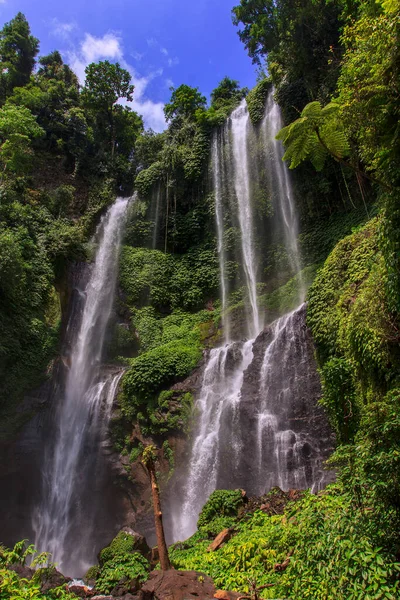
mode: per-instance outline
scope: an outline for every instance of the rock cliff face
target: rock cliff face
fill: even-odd
[[[240,428],[240,445],[243,449],[238,474],[246,491],[251,494],[259,495],[276,485],[286,490],[290,488],[302,489],[310,487],[316,491],[328,484],[333,474],[324,470],[324,462],[330,454],[334,440],[324,409],[317,403],[321,396],[321,386],[314,355],[314,346],[310,332],[306,325],[306,305],[294,312],[288,318],[284,317],[277,322],[284,321],[280,328],[273,325],[266,328],[256,339],[253,346],[253,360],[244,374],[239,410]]]
[[[306,325],[306,306],[302,307],[276,320],[264,329],[253,342],[236,342],[212,351],[203,372],[203,379],[197,395],[196,423],[193,428],[193,438],[171,481],[167,494],[169,536],[175,539],[184,539],[194,532],[198,515],[205,501],[214,489],[227,489],[244,488],[249,495],[261,495],[276,485],[285,491],[291,488],[321,490],[334,476],[324,469],[324,463],[331,451],[334,440],[324,410],[317,402],[322,394],[315,361],[313,341]]]

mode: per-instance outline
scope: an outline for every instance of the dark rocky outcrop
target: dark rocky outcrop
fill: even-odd
[[[25,565],[17,564],[8,567],[9,571],[14,571],[18,576],[18,577],[30,580],[33,576],[35,571],[29,567]]]

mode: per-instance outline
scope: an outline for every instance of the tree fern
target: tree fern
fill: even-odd
[[[349,153],[349,144],[339,118],[339,105],[332,102],[322,108],[318,101],[314,101],[305,106],[299,118],[279,131],[275,139],[282,140],[286,150],[283,159],[288,162],[291,169],[295,168],[303,161],[308,158],[312,163],[317,171],[322,170],[327,156],[331,154],[336,160],[341,159]]]

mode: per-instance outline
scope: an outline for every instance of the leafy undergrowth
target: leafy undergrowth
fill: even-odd
[[[373,544],[366,525],[369,517],[367,512],[357,510],[349,495],[339,493],[339,486],[332,487],[327,491],[318,495],[305,494],[302,500],[288,504],[283,515],[269,516],[260,510],[240,517],[220,518],[210,514],[210,521],[206,524],[204,510],[199,520],[199,529],[189,540],[175,544],[171,549],[170,555],[174,568],[201,571],[212,577],[216,587],[241,592],[248,592],[253,582],[260,588],[267,586],[259,592],[261,598],[282,598],[326,600],[334,599],[359,600],[396,599],[400,591],[398,576],[400,569],[393,556]],[[210,526],[213,531],[216,517],[221,525],[233,527],[235,535],[219,549],[213,552],[207,551],[210,541]]]
[[[10,550],[0,545],[0,600],[71,600],[76,599],[75,595],[69,593],[66,585],[62,585],[46,591],[42,591],[42,584],[54,571],[54,566],[42,567],[48,560],[48,553],[37,554],[35,549],[32,545],[26,546],[25,540],[17,543],[12,550]],[[31,567],[36,568],[34,572],[27,568],[24,569],[27,559],[31,559]],[[16,566],[20,567],[22,574],[20,575],[13,570]],[[24,576],[24,570],[28,573],[30,572],[29,576]]]
[[[122,581],[129,581],[136,580],[140,582],[146,581],[150,567],[148,560],[141,554],[135,550],[135,539],[130,535],[120,532],[109,545],[100,552],[99,559],[99,566],[92,567],[86,575],[87,579],[93,577],[96,581],[96,592],[103,594],[108,594]]]

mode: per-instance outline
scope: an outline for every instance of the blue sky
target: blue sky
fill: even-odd
[[[66,60],[83,81],[86,64],[106,59],[119,62],[131,72],[136,87],[133,108],[143,115],[147,126],[159,131],[165,127],[162,106],[170,97],[169,86],[178,86],[182,83],[197,87],[208,97],[211,91],[225,75],[238,80],[242,86],[253,87],[256,79],[255,69],[252,65],[231,21],[231,9],[240,0],[20,0],[0,0],[0,16],[1,24],[11,19],[19,11],[23,12],[29,21],[32,32],[40,41],[40,54],[45,54],[55,49],[60,50]]]

